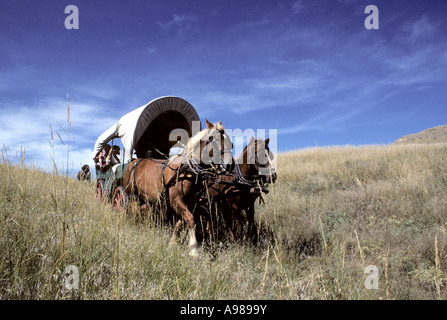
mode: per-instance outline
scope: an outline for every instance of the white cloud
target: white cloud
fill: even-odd
[[[0,105],[1,114],[0,123],[0,141],[10,152],[12,160],[16,160],[16,155],[20,155],[21,150],[26,149],[26,160],[45,169],[51,169],[52,161],[50,155],[54,153],[50,146],[52,140],[57,165],[66,165],[67,151],[67,143],[69,147],[69,167],[73,165],[75,169],[82,163],[92,164],[92,152],[94,143],[103,130],[118,120],[107,116],[106,108],[97,104],[85,102],[70,102],[70,120],[71,124],[70,137],[68,137],[67,108],[66,98],[48,98],[31,105]]]

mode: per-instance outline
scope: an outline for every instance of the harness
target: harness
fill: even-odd
[[[225,171],[221,172],[218,171],[215,164],[210,163],[208,168],[204,166],[187,156],[183,156],[182,164],[178,168],[173,168],[170,164],[174,157],[181,156],[178,155],[162,161],[150,157],[146,158],[161,165],[161,181],[166,199],[169,201],[169,189],[180,181],[188,179],[188,173],[195,176],[194,183],[196,185],[202,184],[204,186],[192,197],[199,200],[207,198],[205,190],[212,188],[217,191],[221,195],[229,195],[229,188],[232,194],[246,191],[256,197],[260,196],[262,201],[262,194],[269,192],[267,185],[260,175],[251,175],[247,176],[242,173],[240,164],[236,162],[230,172]],[[140,158],[132,166],[131,173],[134,172],[134,185],[136,185],[136,168],[144,158]],[[167,167],[175,173],[168,181],[164,180],[164,173]],[[230,181],[222,180],[222,176],[234,176]],[[221,150],[221,155],[233,151],[229,149]],[[256,159],[256,167],[260,166]],[[213,185],[217,184],[217,188]]]
[[[213,189],[218,190],[220,194],[229,195],[228,189],[233,188],[229,191],[233,194],[242,192],[250,194],[254,196],[254,200],[255,199],[260,196],[260,201],[264,202],[263,195],[269,193],[268,187],[268,183],[264,180],[264,175],[260,174],[256,175],[244,175],[242,172],[240,163],[236,163],[233,169],[231,174],[234,178],[230,181],[222,181],[220,176],[217,182],[218,187]],[[261,165],[255,157],[255,165],[258,171],[261,167]],[[267,158],[271,167],[273,167],[270,157],[267,152]],[[226,185],[221,189],[222,184]],[[231,175],[229,174],[225,174],[226,176]]]
[[[204,188],[209,187],[216,182],[212,179],[217,173],[216,168],[212,166],[208,168],[204,167],[199,164],[189,161],[186,163],[181,164],[178,168],[174,168],[169,164],[174,158],[169,158],[163,161],[150,157],[148,158],[141,158],[136,161],[132,166],[130,174],[134,173],[133,182],[136,187],[136,169],[142,160],[147,159],[162,165],[161,172],[161,182],[163,186],[163,192],[165,197],[169,202],[169,194],[168,190],[173,186],[177,184],[179,181],[187,179],[188,173],[195,176],[195,184],[198,185],[204,181],[212,181],[209,185]],[[168,168],[176,173],[166,182],[164,178],[164,173],[167,167]],[[193,196],[194,198],[203,192],[203,188]]]
[[[133,178],[134,182],[134,186],[136,186],[136,168],[138,165],[143,159],[143,158],[140,159],[138,159],[133,165],[131,169],[130,175],[131,175],[133,171],[134,173]]]

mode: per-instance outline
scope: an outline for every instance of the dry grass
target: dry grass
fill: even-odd
[[[444,287],[447,268],[447,144],[432,145],[380,146],[315,148],[282,154],[278,160],[278,182],[270,196],[268,208],[262,209],[260,214],[266,216],[269,224],[278,225],[275,231],[281,252],[293,252],[303,259],[298,269],[303,269],[307,264],[304,298],[355,299],[372,298],[423,299],[446,298]],[[364,269],[367,265],[376,265],[380,273],[378,290],[365,290],[364,282],[365,278]],[[304,282],[298,276],[298,283]]]
[[[154,222],[149,218],[142,222],[134,210],[126,215],[113,212],[110,205],[96,201],[93,184],[77,182],[70,178],[51,174],[19,164],[11,166],[3,156],[0,170],[0,299],[307,299],[446,299],[447,244],[447,146],[443,144],[313,148],[278,155],[278,180],[266,198],[266,204],[258,205],[256,217],[262,236],[266,237],[265,226],[270,227],[274,240],[258,246],[243,244],[218,244],[214,257],[204,248],[199,259],[189,257],[186,242],[174,247],[167,247],[172,230],[171,226]],[[67,290],[64,285],[64,270],[69,264],[79,268],[79,290]],[[379,270],[379,289],[365,289],[365,268],[374,264]]]
[[[418,133],[412,134],[407,135],[400,138],[392,144],[419,144],[442,143],[447,143],[447,125],[443,125],[435,127],[426,129]]]

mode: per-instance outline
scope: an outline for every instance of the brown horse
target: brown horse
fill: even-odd
[[[152,204],[156,204],[164,194],[169,206],[174,210],[180,219],[177,223],[170,243],[175,243],[177,234],[184,221],[189,229],[189,246],[191,250],[190,254],[194,256],[198,255],[195,229],[196,225],[193,215],[187,206],[188,197],[200,190],[203,180],[209,174],[215,174],[219,169],[231,164],[233,160],[231,150],[226,147],[231,140],[226,134],[223,126],[220,121],[213,125],[206,119],[207,127],[189,140],[186,146],[179,155],[172,157],[166,161],[154,159],[138,159],[133,161],[128,165],[124,174],[124,184],[126,193],[138,195],[139,197]]]
[[[252,138],[239,156],[235,161],[235,166],[233,172],[219,175],[220,179],[216,181],[208,187],[208,193],[209,197],[212,202],[217,202],[222,212],[225,223],[231,240],[235,241],[233,222],[237,228],[243,220],[247,227],[247,234],[251,236],[254,219],[254,213],[255,201],[263,193],[268,193],[267,185],[276,181],[277,177],[275,169],[272,162],[273,156],[268,146],[269,138],[265,140]],[[245,219],[242,215],[242,211],[245,211]],[[206,199],[204,199],[205,204],[206,206]]]
[[[269,142],[269,137],[264,141],[252,138],[241,154],[236,160],[235,170],[236,178],[239,184],[241,192],[233,197],[228,197],[227,201],[232,211],[232,217],[236,219],[241,219],[241,212],[245,210],[248,235],[251,235],[254,219],[255,200],[263,194],[268,192],[267,185],[275,182],[277,178],[276,170],[272,164],[273,156],[268,146]]]

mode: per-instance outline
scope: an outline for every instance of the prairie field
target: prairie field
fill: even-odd
[[[95,200],[95,183],[77,182],[71,177],[52,174],[28,164],[13,164],[3,155],[0,166],[0,299],[294,299],[446,299],[447,255],[447,144],[439,144],[318,147],[277,154],[278,179],[265,196],[265,203],[257,203],[255,216],[259,237],[256,243],[217,241],[211,246],[203,244],[199,258],[190,257],[186,240],[170,247],[168,243],[172,234],[172,225],[158,221],[155,215],[142,219],[134,207],[128,213],[112,211],[111,204]],[[73,273],[68,272],[74,266],[78,273],[77,287],[69,286]]]

